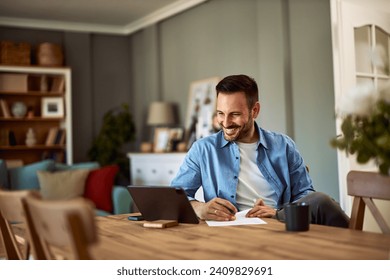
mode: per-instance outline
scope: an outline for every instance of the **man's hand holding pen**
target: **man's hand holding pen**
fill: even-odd
[[[236,207],[232,203],[227,200],[220,198],[215,198],[206,203],[201,202],[197,201],[190,201],[198,217],[204,220],[229,221],[236,219],[235,214],[237,211]]]

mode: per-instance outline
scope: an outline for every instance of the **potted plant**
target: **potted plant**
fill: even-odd
[[[88,152],[88,157],[93,161],[97,161],[102,166],[112,164],[116,164],[119,166],[120,170],[116,178],[116,183],[122,185],[127,185],[129,182],[129,162],[123,149],[124,145],[129,143],[135,140],[135,126],[129,108],[128,104],[124,103],[120,107],[109,110],[103,117],[103,122],[99,133],[93,141],[92,146]]]
[[[384,175],[390,175],[390,80],[380,86],[375,87],[373,83],[360,84],[343,96],[340,102],[337,114],[342,118],[341,130],[342,134],[332,139],[331,144],[334,148],[345,150],[347,154],[356,154],[356,159],[358,163],[364,164],[373,159],[379,169],[379,172]],[[387,64],[379,60],[379,62],[373,61],[374,65],[385,73],[389,73],[389,68]]]

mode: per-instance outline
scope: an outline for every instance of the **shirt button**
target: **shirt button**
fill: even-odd
[[[237,176],[234,176],[234,179],[237,179]]]
[[[231,195],[231,198],[234,198],[234,195]]]
[[[239,159],[237,156],[236,159]]]

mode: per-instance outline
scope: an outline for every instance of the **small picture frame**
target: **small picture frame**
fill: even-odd
[[[170,135],[169,140],[177,141],[181,141],[183,139],[184,129],[181,127],[176,127],[174,128],[170,128]]]
[[[167,152],[167,149],[170,137],[170,128],[156,128],[154,132],[154,140],[153,151],[157,153]]]
[[[64,101],[62,97],[46,97],[42,99],[41,113],[42,117],[56,117],[56,118],[60,117],[64,117]]]
[[[178,150],[177,147],[179,143],[183,140],[184,136],[184,128],[182,127],[176,127],[174,128],[170,128],[169,133],[169,138],[167,147],[166,151],[169,152],[173,152]]]

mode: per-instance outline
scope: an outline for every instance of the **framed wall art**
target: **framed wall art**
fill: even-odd
[[[216,94],[215,87],[221,79],[218,77],[212,77],[206,79],[194,81],[190,85],[188,106],[187,110],[185,130],[186,134],[186,140],[189,148],[195,140],[196,140],[209,135],[213,133],[213,118],[216,108]]]

